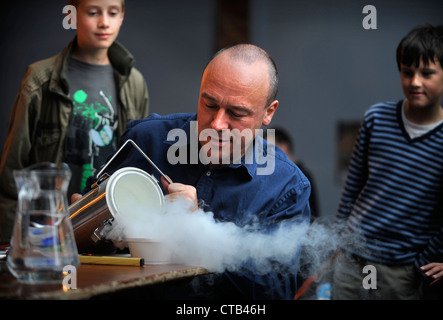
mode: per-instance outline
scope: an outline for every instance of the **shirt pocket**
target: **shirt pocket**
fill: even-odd
[[[54,129],[45,129],[41,130],[40,134],[36,137],[35,144],[34,153],[35,151],[35,157],[37,161],[50,161],[55,162],[57,157],[57,151],[59,144],[61,133],[60,129]]]
[[[37,139],[37,145],[39,145],[43,147],[47,147],[57,143],[59,141],[60,137],[61,134],[59,129],[51,129],[47,130],[42,130],[41,134],[40,135]]]

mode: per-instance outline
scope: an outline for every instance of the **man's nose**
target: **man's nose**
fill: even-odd
[[[228,115],[227,115],[225,110],[221,108],[217,110],[217,111],[214,115],[213,119],[211,123],[211,127],[216,130],[219,131],[224,130],[222,129],[227,129],[229,128],[228,119]]]

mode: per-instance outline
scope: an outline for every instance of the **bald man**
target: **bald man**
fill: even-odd
[[[221,50],[213,57],[204,70],[201,82],[197,113],[191,114],[152,115],[144,119],[130,122],[121,143],[131,138],[173,182],[169,184],[157,171],[147,165],[143,156],[135,153],[127,158],[121,166],[138,167],[154,175],[160,182],[168,200],[184,197],[189,200],[190,208],[194,211],[199,205],[202,210],[213,212],[216,221],[232,222],[241,227],[253,225],[263,232],[275,231],[282,223],[298,225],[309,224],[310,214],[309,201],[310,183],[300,170],[280,149],[276,149],[260,136],[262,127],[270,124],[279,104],[276,100],[278,81],[276,65],[268,53],[255,45],[241,44]],[[299,254],[299,247],[289,254],[294,255],[291,264],[262,273],[250,265],[241,265],[241,271],[225,272],[198,279],[200,285],[196,291],[187,291],[183,297],[203,298],[274,299],[292,299],[295,293]]]

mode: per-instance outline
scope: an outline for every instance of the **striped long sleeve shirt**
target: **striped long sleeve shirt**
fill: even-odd
[[[343,234],[354,234],[359,241],[354,241],[350,251],[357,255],[373,262],[394,265],[399,265],[415,263],[417,267],[430,262],[443,262],[443,123],[424,135],[413,139],[406,133],[401,114],[402,101],[375,104],[366,112],[355,144],[346,182],[339,205],[336,222],[343,228]]]

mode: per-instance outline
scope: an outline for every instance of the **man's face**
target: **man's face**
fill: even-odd
[[[106,49],[110,47],[117,37],[123,20],[124,14],[121,0],[81,0],[77,10],[77,30],[78,44],[82,49],[90,51],[98,49]]]
[[[239,160],[232,157],[234,150],[241,148],[240,154],[243,155],[247,146],[252,142],[257,130],[262,126],[269,125],[279,102],[275,100],[267,107],[267,102],[269,90],[269,75],[267,66],[265,62],[259,61],[249,65],[243,62],[232,60],[227,53],[222,53],[213,60],[205,70],[202,78],[197,116],[198,126],[198,135],[202,140],[202,130],[211,131],[210,138],[204,141],[199,141],[202,147],[211,149],[211,157],[218,158],[218,163],[211,164],[221,164],[223,159],[231,161]],[[239,145],[240,140],[229,138],[229,134],[241,133],[244,141]],[[217,151],[217,155],[212,154]]]
[[[443,97],[443,71],[442,67],[436,58],[435,62],[429,61],[427,66],[420,60],[420,64],[417,68],[415,65],[407,66],[401,63],[401,74],[402,88],[410,106],[416,108],[440,107],[440,104]]]

